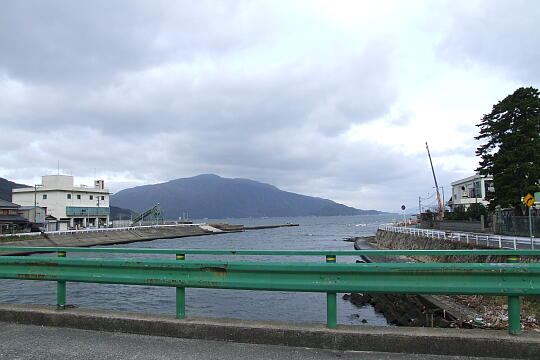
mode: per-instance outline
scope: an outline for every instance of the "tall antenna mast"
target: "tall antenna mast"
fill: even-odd
[[[441,198],[437,181],[432,162],[432,160],[427,141],[426,144],[426,148],[427,150],[433,176],[436,190],[438,205],[439,209],[438,214],[439,219],[442,219],[444,216],[444,209]]]

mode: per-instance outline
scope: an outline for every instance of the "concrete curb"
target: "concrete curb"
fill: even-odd
[[[525,359],[537,359],[540,352],[540,335],[533,333],[525,333],[520,336],[510,336],[505,331],[483,330],[356,326],[341,325],[335,330],[326,329],[323,324],[296,324],[228,319],[193,318],[178,320],[171,316],[98,310],[69,309],[60,311],[48,306],[0,304],[0,321],[35,325],[65,327],[110,332],[119,332],[194,339],[230,341],[234,342],[345,350],[462,356],[520,358]]]

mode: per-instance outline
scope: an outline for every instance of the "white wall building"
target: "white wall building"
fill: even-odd
[[[32,206],[20,206],[18,210],[19,214],[20,215],[28,220],[29,222],[36,223],[44,224],[46,220],[46,210],[44,207],[36,206]]]
[[[38,185],[33,188],[17,188],[12,190],[12,201],[17,204],[24,206],[38,206],[46,208],[47,215],[52,215],[57,219],[63,221],[68,220],[71,227],[93,227],[102,226],[108,223],[110,211],[109,206],[109,198],[110,192],[105,188],[103,180],[94,180],[94,187],[90,187],[83,185],[75,186],[73,176],[63,175],[47,175],[42,177],[42,184]]]
[[[457,206],[461,205],[468,209],[470,204],[478,203],[486,206],[490,203],[486,199],[486,193],[494,191],[493,180],[491,175],[486,176],[477,174],[460,180],[455,181],[451,183],[452,189],[452,210]]]

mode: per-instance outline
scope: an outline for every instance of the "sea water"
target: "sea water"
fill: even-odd
[[[368,216],[341,216],[317,217],[215,219],[204,219],[199,221],[211,222],[225,221],[231,224],[242,224],[248,226],[296,223],[301,226],[247,231],[215,235],[156,240],[110,246],[119,247],[162,249],[259,250],[353,250],[353,243],[343,241],[348,237],[374,235],[379,224],[392,221],[392,215],[372,215]],[[186,316],[316,323],[324,323],[326,319],[326,293],[234,290],[187,288],[186,293]],[[175,311],[175,288],[108,284],[73,283],[69,282],[67,286],[67,303],[83,308],[131,311],[174,315]],[[0,302],[6,303],[55,304],[56,282],[0,280]],[[342,299],[342,294],[338,294],[338,323],[345,324],[387,325],[385,318],[370,306],[359,308]],[[324,257],[296,256],[286,259],[269,256],[232,256],[188,255],[188,259],[214,259],[236,261],[242,260],[257,261],[310,261],[325,262]],[[151,258],[170,259],[172,255],[71,253],[67,256],[94,257]],[[339,263],[355,263],[357,256],[338,257]]]

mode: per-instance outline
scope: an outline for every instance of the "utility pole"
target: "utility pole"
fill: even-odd
[[[529,206],[529,228],[531,244],[531,249],[535,250],[534,249],[534,240],[532,224],[532,217],[531,210],[532,206]]]
[[[99,225],[100,221],[98,220],[100,220],[99,215],[100,217],[100,195],[98,195],[97,198],[98,198],[97,201],[97,228],[101,227]]]

